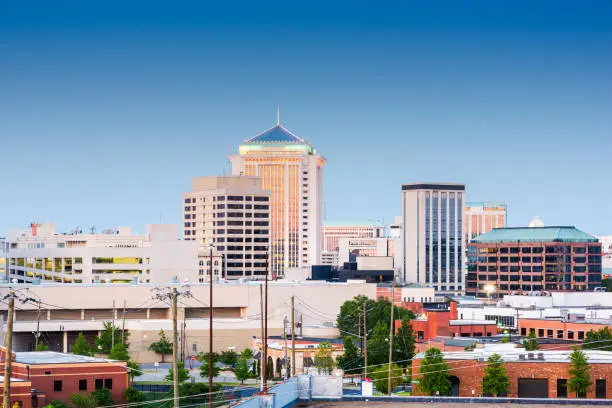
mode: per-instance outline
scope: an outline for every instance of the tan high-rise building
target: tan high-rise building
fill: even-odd
[[[467,244],[473,239],[478,236],[488,232],[495,228],[506,228],[507,208],[505,203],[501,202],[468,202],[465,204],[466,240]]]
[[[258,279],[265,277],[266,264],[269,248],[270,226],[270,193],[261,189],[261,181],[258,177],[235,176],[210,176],[192,178],[192,191],[183,193],[183,236],[185,240],[194,240],[198,242],[199,272],[199,283],[208,280],[211,268],[216,280],[220,277],[231,279],[245,278]],[[210,255],[212,249],[213,266],[210,265]]]
[[[272,273],[274,277],[283,276],[286,269],[306,266],[319,263],[322,244],[322,195],[323,167],[326,161],[308,142],[292,133],[278,123],[276,126],[245,141],[239,148],[239,154],[230,157],[233,174],[260,177],[262,184],[262,188],[271,192],[270,210],[271,258]]]

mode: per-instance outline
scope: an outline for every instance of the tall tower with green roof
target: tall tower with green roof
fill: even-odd
[[[233,175],[258,176],[261,180],[263,189],[271,191],[270,206],[270,263],[272,275],[276,277],[282,277],[288,268],[305,267],[319,263],[322,240],[323,202],[322,193],[323,169],[326,159],[318,154],[309,142],[277,123],[277,125],[244,141],[239,147],[239,153],[230,157]],[[246,217],[245,222],[250,222]]]

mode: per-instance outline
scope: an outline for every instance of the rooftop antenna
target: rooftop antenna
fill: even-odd
[[[277,106],[277,126],[280,126],[280,108],[281,107]]]
[[[96,229],[95,225],[92,225],[89,229],[89,230],[91,234],[95,234],[96,230]]]

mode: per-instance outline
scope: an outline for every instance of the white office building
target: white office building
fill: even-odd
[[[401,274],[404,282],[431,285],[438,292],[456,294],[463,291],[463,275],[464,232],[464,213],[465,185],[452,183],[411,183],[402,186],[402,215],[401,242],[403,257]]]

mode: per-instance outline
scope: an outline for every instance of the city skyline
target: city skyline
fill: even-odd
[[[283,126],[312,143],[326,158],[324,193],[326,219],[392,220],[401,213],[401,184],[416,182],[457,182],[465,184],[467,201],[504,201],[508,206],[508,226],[525,226],[537,214],[546,225],[573,225],[594,235],[612,234],[605,203],[611,199],[609,167],[612,90],[608,77],[612,6],[605,2],[544,2],[534,5],[520,1],[511,8],[482,2],[472,8],[450,7],[445,13],[420,3],[373,10],[335,5],[320,14],[286,5],[233,10],[193,5],[170,12],[158,4],[143,9],[134,4],[122,7],[111,2],[106,10],[95,10],[76,2],[52,8],[41,2],[39,7],[7,6],[0,19],[0,34],[12,39],[0,52],[1,59],[10,63],[0,65],[0,133],[5,171],[2,184],[6,199],[0,201],[0,235],[9,229],[26,227],[30,222],[54,222],[60,231],[130,225],[140,230],[149,222],[181,223],[181,209],[175,198],[188,189],[192,177],[231,173],[227,157],[235,152],[242,141],[274,125],[279,104]]]

